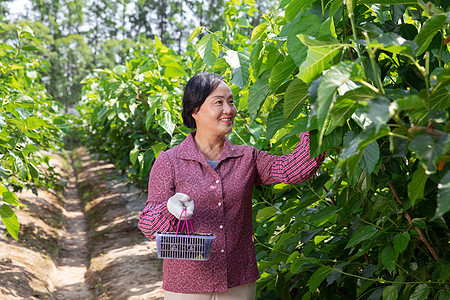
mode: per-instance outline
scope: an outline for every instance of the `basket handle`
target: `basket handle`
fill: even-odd
[[[182,226],[181,231],[183,231],[185,225],[186,225],[188,237],[190,237],[189,230],[189,224],[190,222],[191,227],[191,231],[193,232],[193,228],[192,221],[191,222],[190,218],[188,223],[187,213],[187,209],[185,209],[181,212],[180,217],[185,213],[185,221]],[[179,229],[180,223],[182,223],[182,222],[181,218],[178,223],[177,227],[176,236],[177,236]]]

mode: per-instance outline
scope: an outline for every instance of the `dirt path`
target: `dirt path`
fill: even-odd
[[[78,166],[76,170],[78,188],[83,201],[86,214],[88,216],[90,241],[89,248],[90,254],[89,281],[95,288],[95,298],[99,300],[150,300],[163,299],[162,280],[162,260],[157,258],[156,249],[156,242],[147,240],[137,226],[140,211],[145,207],[146,193],[130,184],[128,179],[118,176],[115,166],[110,163],[102,161],[90,156],[82,148],[74,152],[74,165]]]
[[[61,259],[53,276],[53,280],[56,291],[55,295],[57,299],[87,299],[85,300],[94,299],[94,294],[87,281],[85,276],[89,265],[88,240],[87,233],[88,229],[86,217],[83,213],[82,208],[81,201],[78,196],[78,191],[76,181],[76,177],[73,170],[71,170],[70,178],[66,187],[64,194],[65,202],[64,206],[65,210],[64,219],[65,217],[65,231],[62,237],[62,244]]]
[[[46,191],[38,188],[38,196],[31,190],[25,190],[17,195],[25,207],[16,211],[20,224],[19,238],[17,242],[5,233],[0,236],[0,299],[11,300],[26,299],[83,300],[162,300],[164,292],[162,288],[162,260],[157,258],[156,243],[145,238],[137,226],[140,211],[144,208],[147,196],[146,192],[132,185],[126,176],[119,175],[114,165],[90,156],[83,148],[72,152],[73,165],[69,165],[66,158],[55,154],[52,163],[62,176],[61,181],[67,183],[64,192],[58,189]]]

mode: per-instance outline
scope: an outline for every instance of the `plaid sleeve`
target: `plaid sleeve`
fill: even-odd
[[[323,153],[317,157],[313,158],[310,158],[309,137],[309,132],[300,133],[300,140],[293,152],[287,155],[280,156],[277,158],[272,166],[272,176],[279,181],[288,184],[295,184],[306,180],[316,173],[324,159],[325,154]]]
[[[163,151],[162,151],[155,162],[150,172],[148,188],[148,196],[146,206],[140,215],[138,226],[143,233],[151,240],[155,240],[154,233],[159,231],[164,232],[173,231],[176,223],[176,219],[167,209],[167,200],[174,195],[174,183],[173,172],[168,155]]]

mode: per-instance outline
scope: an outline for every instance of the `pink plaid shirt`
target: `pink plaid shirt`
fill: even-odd
[[[202,153],[197,149],[193,137],[195,133],[191,133],[182,143],[165,152],[161,152],[151,169],[148,188],[148,199],[145,207],[140,216],[139,227],[146,236],[153,240],[155,231],[169,232],[176,230],[177,219],[169,213],[166,207],[167,200],[177,192],[189,195],[195,204],[194,214],[191,219],[195,232],[211,233],[215,236],[209,261],[198,261],[165,259],[163,263],[163,290],[181,293],[200,293],[225,292],[229,288],[255,281],[260,277],[255,256],[252,220],[252,194],[253,186],[259,184],[298,183],[307,179],[317,171],[325,155],[310,159],[309,152],[309,133],[300,133],[300,141],[293,152],[289,155],[277,156],[258,150],[251,146],[233,145],[226,137],[222,153],[217,168],[213,170]]]

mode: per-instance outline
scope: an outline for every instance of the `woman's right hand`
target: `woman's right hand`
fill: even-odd
[[[178,219],[183,220],[188,219],[193,215],[194,209],[194,202],[189,199],[191,198],[187,195],[182,193],[176,193],[176,194],[169,198],[167,202],[167,207],[168,211]],[[187,211],[182,214],[183,210]]]

